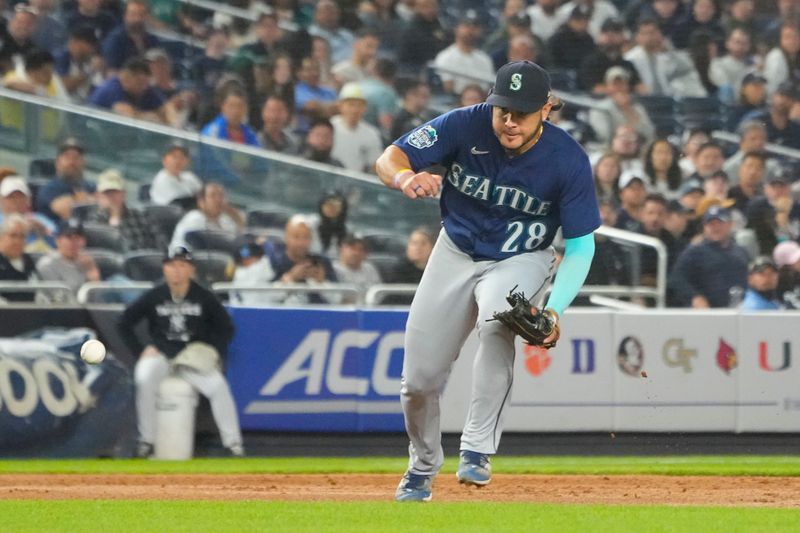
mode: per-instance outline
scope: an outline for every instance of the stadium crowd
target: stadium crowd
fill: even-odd
[[[547,0],[527,1],[415,0],[235,0],[227,3],[250,14],[242,18],[175,0],[30,0],[0,0],[0,79],[7,88],[199,132],[203,135],[368,173],[385,145],[447,108],[483,102],[498,67],[510,60],[532,60],[546,67],[564,98],[579,100],[550,117],[584,145],[591,159],[604,224],[660,239],[668,249],[669,305],[699,308],[741,306],[750,309],[797,308],[800,303],[800,158],[769,147],[800,149],[800,4],[793,0]],[[168,245],[227,251],[236,264],[198,264],[198,274],[206,279],[322,285],[343,281],[365,288],[378,282],[417,283],[436,237],[432,228],[417,228],[405,242],[354,233],[348,223],[348,196],[334,191],[321,196],[316,214],[244,211],[227,202],[224,175],[192,172],[192,153],[179,143],[163,147],[162,169],[152,178],[146,205],[127,202],[125,177],[113,168],[87,179],[83,140],[68,138],[60,145],[49,183],[34,190],[19,169],[4,169],[0,186],[0,279],[58,279],[76,287],[89,279],[157,279],[161,270],[152,265]],[[587,284],[656,285],[657,256],[651,249],[634,249],[597,235],[598,249]],[[248,295],[232,295],[246,303],[298,298],[288,294]],[[739,134],[739,145],[718,142],[712,134],[716,129]],[[329,295],[310,293],[306,301],[339,301]],[[125,266],[108,251],[128,254]],[[40,256],[34,266],[28,252]]]

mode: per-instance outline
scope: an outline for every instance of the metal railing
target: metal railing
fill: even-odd
[[[138,282],[134,281],[124,282],[115,282],[102,281],[98,282],[87,282],[82,285],[78,291],[77,296],[77,300],[79,304],[96,303],[102,303],[102,300],[98,301],[94,299],[99,296],[113,294],[117,295],[134,292],[142,293],[150,289],[154,286],[154,282]]]
[[[30,281],[0,281],[0,294],[7,293],[35,293],[34,299],[31,303],[39,304],[47,302],[72,303],[76,301],[75,295],[72,288],[61,282],[32,280]],[[0,303],[4,304],[8,303],[16,305],[23,302],[19,302],[7,301],[0,296]]]
[[[364,303],[369,306],[375,306],[380,304],[385,297],[397,295],[404,296],[413,296],[417,289],[418,285],[414,284],[377,284],[369,287],[365,294]]]
[[[795,149],[771,143],[767,143],[764,150],[768,153],[800,161],[800,150]],[[711,133],[712,138],[739,145],[741,139],[741,135],[727,131],[718,130]]]
[[[355,303],[360,300],[361,291],[356,285],[334,283],[318,286],[296,283],[288,284],[276,283],[254,284],[242,284],[231,282],[216,282],[211,285],[212,291],[218,294],[243,293],[263,293],[275,295],[277,300],[264,303],[281,305],[282,301],[276,296],[282,297],[299,294],[307,295],[311,294],[334,295]]]

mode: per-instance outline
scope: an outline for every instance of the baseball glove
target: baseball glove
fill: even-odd
[[[550,309],[537,310],[533,308],[529,299],[521,292],[514,292],[516,285],[509,293],[506,299],[511,306],[509,310],[493,313],[493,318],[486,321],[499,321],[515,333],[523,338],[525,342],[531,345],[540,346],[548,349],[554,347],[560,335],[560,329],[556,313]],[[553,338],[549,342],[544,341],[552,334]]]

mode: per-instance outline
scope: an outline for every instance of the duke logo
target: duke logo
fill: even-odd
[[[426,125],[409,134],[408,143],[415,148],[422,149],[431,147],[438,139],[438,135],[435,129],[431,125]]]
[[[522,75],[519,73],[514,73],[511,77],[510,89],[514,91],[517,91],[521,89],[521,85]]]

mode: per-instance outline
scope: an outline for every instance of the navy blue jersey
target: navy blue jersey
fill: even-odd
[[[591,233],[601,224],[589,160],[582,147],[563,130],[546,121],[540,140],[521,156],[509,157],[494,134],[491,124],[493,108],[486,103],[451,111],[434,119],[397,140],[394,144],[406,153],[415,171],[438,164],[447,168],[440,201],[443,223],[448,235],[461,249],[475,260],[499,260],[518,254],[546,248],[551,244],[559,226],[565,238],[576,238]]]

